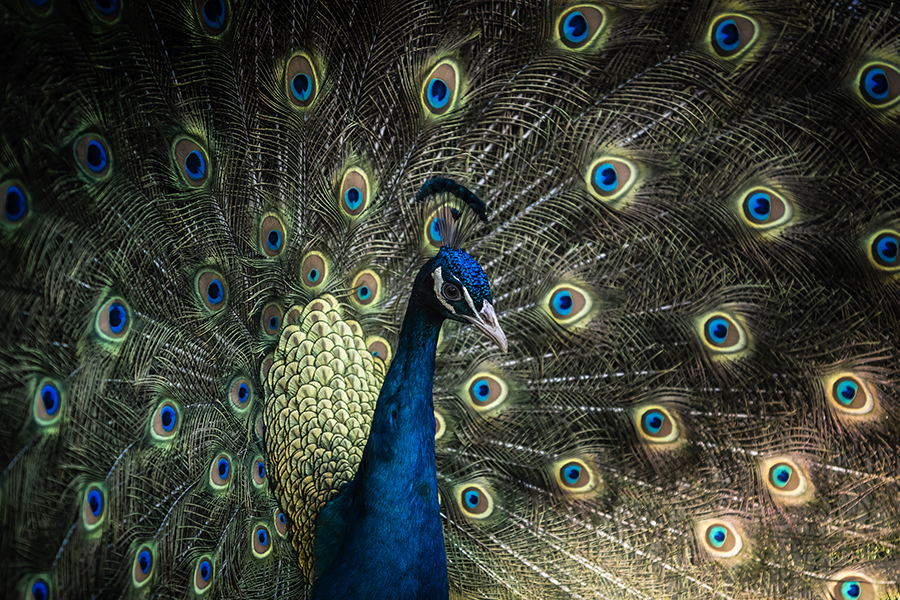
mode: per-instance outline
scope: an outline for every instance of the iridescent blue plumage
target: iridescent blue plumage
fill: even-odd
[[[392,598],[427,599],[448,597],[447,571],[435,465],[435,420],[432,396],[437,342],[443,320],[471,321],[484,331],[493,316],[490,286],[484,271],[465,251],[444,247],[422,267],[415,281],[400,334],[397,351],[382,385],[361,465],[354,479],[323,509],[318,518],[315,557],[317,563],[311,598]],[[493,317],[492,337],[505,349],[506,340]]]

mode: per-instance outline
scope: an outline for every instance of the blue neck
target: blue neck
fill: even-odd
[[[312,590],[311,598],[448,598],[448,586],[442,528],[438,501],[434,441],[435,424],[432,395],[437,340],[443,318],[424,314],[413,297],[404,320],[396,353],[385,378],[375,409],[369,437],[357,475],[320,513],[317,523],[315,553],[317,574]]]

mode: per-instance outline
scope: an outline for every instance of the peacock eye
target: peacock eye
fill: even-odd
[[[722,58],[733,58],[743,53],[755,43],[759,36],[760,27],[755,20],[745,16],[736,14],[722,16],[713,23],[710,33],[710,40],[713,51]]]
[[[441,289],[441,292],[444,298],[451,302],[458,301],[462,299],[462,292],[460,288],[456,283],[444,283]]]
[[[194,582],[194,589],[197,594],[200,595],[206,592],[212,582],[213,574],[213,565],[211,559],[208,557],[201,557],[196,564]]]
[[[315,70],[309,58],[303,54],[292,57],[288,63],[285,76],[286,96],[295,107],[302,109],[310,107],[316,98],[318,81]]]
[[[864,66],[859,73],[859,90],[864,100],[870,104],[880,108],[886,107],[894,103],[900,95],[900,71],[891,65],[884,63],[875,63]]]
[[[597,36],[604,26],[605,12],[599,7],[588,5],[579,5],[571,8],[562,14],[558,22],[558,34],[563,45],[572,50],[581,50],[587,47]]]
[[[837,600],[869,600],[876,597],[874,585],[867,578],[860,574],[854,573],[848,573],[847,575],[839,577],[832,585],[831,596]]]

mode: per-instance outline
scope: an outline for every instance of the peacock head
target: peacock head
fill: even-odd
[[[433,313],[442,320],[448,318],[460,322],[472,324],[496,342],[503,352],[507,352],[507,339],[499,324],[493,306],[490,285],[485,273],[479,264],[463,250],[445,246],[420,270],[415,287],[425,298],[426,303]]]

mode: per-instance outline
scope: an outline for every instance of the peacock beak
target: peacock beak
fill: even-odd
[[[497,317],[492,305],[485,299],[482,304],[482,309],[473,317],[465,316],[470,322],[496,342],[497,344],[504,353],[508,350],[507,338],[499,325]]]

